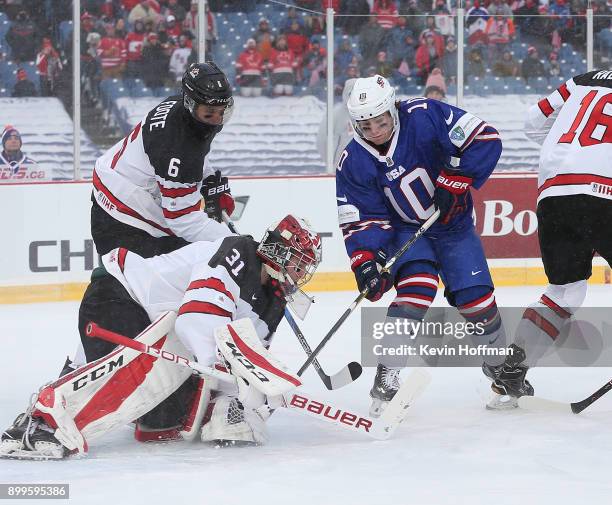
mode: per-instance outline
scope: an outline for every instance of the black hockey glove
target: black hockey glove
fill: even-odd
[[[455,216],[467,210],[469,206],[471,196],[469,189],[473,181],[473,178],[451,173],[443,170],[439,175],[436,181],[436,186],[433,198],[436,208],[440,210],[440,215],[439,222],[446,224]]]
[[[233,213],[235,206],[234,200],[231,194],[227,177],[222,177],[221,172],[217,170],[214,175],[211,175],[205,178],[202,185],[201,192],[204,199],[204,210],[210,218],[222,222],[222,211],[225,211],[229,217]]]
[[[366,298],[371,301],[376,301],[380,299],[384,293],[390,289],[392,285],[392,279],[390,273],[382,273],[381,271],[386,261],[386,254],[380,250],[375,253],[365,250],[355,251],[351,257],[351,267],[355,275],[359,291],[363,291],[364,287],[369,289]]]

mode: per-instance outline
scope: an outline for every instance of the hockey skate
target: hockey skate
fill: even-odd
[[[508,347],[513,351],[501,365],[493,366],[483,363],[482,368],[485,375],[492,380],[491,388],[494,393],[494,397],[487,404],[486,408],[492,410],[505,410],[518,407],[517,399],[523,396],[534,396],[534,390],[530,383],[525,378],[528,368],[526,365],[522,364],[525,359],[525,351],[517,345],[513,344]]]
[[[370,392],[370,397],[372,398],[372,402],[369,413],[373,417],[379,417],[382,413],[386,406],[393,398],[399,389],[401,385],[399,378],[400,369],[396,369],[388,368],[381,364],[378,364],[373,386]]]
[[[19,415],[15,420],[12,426],[6,429],[2,434],[0,438],[0,457],[3,458],[37,460],[63,459],[71,452],[54,437],[55,429],[49,426],[45,421],[26,412]]]
[[[267,432],[265,422],[261,415],[251,409],[245,409],[241,402],[236,398],[228,395],[222,395],[215,399],[212,408],[209,421],[204,424],[201,434],[201,441],[211,443],[216,447],[248,446],[257,445],[263,445],[267,440]]]

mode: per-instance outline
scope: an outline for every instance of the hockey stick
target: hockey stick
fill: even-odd
[[[294,393],[289,393],[282,395],[282,406],[289,409],[297,410],[305,415],[329,422],[347,430],[361,432],[377,440],[385,440],[393,434],[406,415],[406,409],[416,399],[429,383],[430,377],[427,372],[418,369],[413,371],[387,406],[380,418],[372,418],[358,414],[346,409],[341,409],[323,401],[318,401],[300,390],[300,394]],[[236,384],[236,378],[230,374],[200,365],[183,356],[155,348],[111,331],[103,329],[94,323],[89,323],[86,327],[86,336],[93,338],[98,338],[133,349],[137,351],[157,358],[161,358],[180,366],[188,367],[200,374],[227,382]]]
[[[313,365],[320,378],[328,390],[338,389],[356,380],[361,374],[363,370],[360,364],[354,361],[343,367],[342,369],[332,376],[326,375],[317,359],[313,359]],[[293,317],[286,307],[284,315],[286,319],[304,350],[308,357],[313,352]]]
[[[107,330],[92,322],[86,324],[85,333],[89,338],[97,338],[122,346],[130,348],[137,351],[154,357],[163,359],[191,369],[201,374],[227,382],[235,382],[235,380],[228,374],[210,367],[203,366],[183,356],[178,355],[166,350],[157,349],[151,346],[117,333]]]
[[[345,386],[359,378],[362,372],[362,368],[360,364],[354,361],[345,366],[333,376],[330,376],[324,372],[318,360],[314,359],[313,365],[320,378],[328,390],[338,389]],[[308,357],[311,355],[312,351],[306,339],[289,310],[285,308],[284,316],[297,338]],[[231,220],[225,211],[222,211],[223,220],[233,233],[238,233],[234,223]]]
[[[297,372],[298,376],[302,374],[306,368],[311,365],[318,354],[339,328],[350,315],[367,295],[370,290],[366,287],[360,292],[359,296],[355,299],[329,331]],[[389,273],[393,265],[420,237],[433,225],[440,215],[440,211],[436,210],[415,233],[390,259],[383,268],[381,272]]]
[[[535,411],[569,413],[579,414],[580,413],[612,389],[612,380],[610,380],[588,397],[583,400],[576,402],[568,403],[530,396],[523,396],[518,399],[518,403],[519,407],[529,410]]]

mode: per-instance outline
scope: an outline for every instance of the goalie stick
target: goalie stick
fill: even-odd
[[[572,413],[579,414],[609,391],[612,390],[612,379],[588,397],[580,401],[568,403],[531,396],[523,396],[518,399],[518,406],[524,409],[533,411],[546,412]]]
[[[368,294],[369,290],[367,287],[362,290],[358,296],[345,311],[336,323],[332,327],[301,367],[296,374],[300,375],[312,364],[322,349],[344,322]],[[440,211],[436,210],[423,224],[415,233],[389,260],[383,268],[382,272],[389,273],[393,265],[420,237],[433,225],[440,215]]]
[[[359,378],[362,372],[362,366],[357,362],[353,361],[345,366],[335,374],[331,376],[326,374],[318,360],[314,359],[313,365],[321,380],[328,390],[332,390],[341,388],[349,384]],[[308,357],[312,354],[312,350],[309,345],[306,339],[289,310],[285,308],[284,316],[297,338]],[[225,223],[232,232],[238,234],[235,225],[224,210],[222,216]],[[301,376],[303,374],[297,373]]]
[[[406,379],[394,397],[389,403],[381,416],[377,418],[373,418],[356,413],[349,409],[341,409],[325,401],[316,400],[309,394],[300,389],[299,394],[291,392],[283,394],[282,406],[330,423],[347,430],[362,433],[377,440],[385,440],[392,436],[405,417],[407,408],[422,392],[430,381],[430,375],[424,370],[416,369]],[[93,338],[99,338],[120,345],[131,348],[142,353],[167,360],[178,365],[190,368],[200,374],[227,382],[236,384],[236,379],[232,375],[201,365],[183,356],[157,349],[114,332],[106,330],[93,323],[89,323],[86,328],[86,336]]]

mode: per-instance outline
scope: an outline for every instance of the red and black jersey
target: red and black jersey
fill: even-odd
[[[139,303],[153,320],[169,309],[178,313],[175,330],[181,341],[197,356],[199,363],[210,364],[215,360],[214,329],[231,321],[247,317],[251,319],[262,342],[267,346],[283,315],[285,306],[284,300],[274,295],[267,286],[262,286],[261,279],[262,263],[256,253],[257,242],[246,236],[232,236],[213,242],[200,242],[188,245],[170,253],[146,259],[123,248],[118,248],[103,256],[102,260],[108,272],[119,280],[135,301]]]
[[[169,96],[147,114],[124,139],[111,148],[97,160],[93,176],[94,196],[97,204],[118,221],[143,230],[155,237],[174,235],[181,237],[190,242],[201,240],[214,240],[231,234],[225,225],[208,218],[201,208],[200,190],[203,178],[214,173],[206,159],[213,139],[221,127],[212,127],[197,122],[183,106],[182,96]]]

